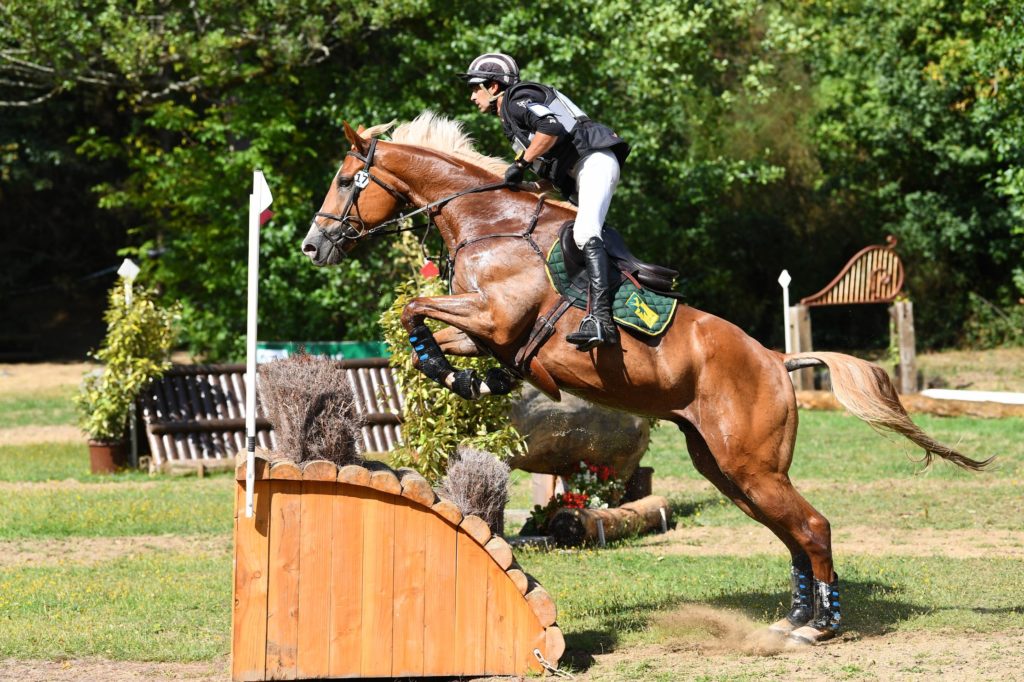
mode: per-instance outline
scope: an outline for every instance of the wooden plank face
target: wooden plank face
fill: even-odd
[[[494,562],[481,546],[464,531],[460,529],[457,534],[457,546],[455,634],[453,641],[456,669],[463,675],[485,675],[487,572],[487,564]]]
[[[403,498],[394,498],[395,514],[395,557],[393,623],[393,640],[394,656],[391,676],[422,676],[424,668],[425,591],[434,583],[433,575],[429,587],[426,582],[427,574],[425,532],[427,521],[435,516],[427,508]]]
[[[360,675],[361,659],[363,568],[362,555],[365,501],[371,494],[365,487],[339,484],[333,502],[333,529],[334,539],[331,570],[332,598],[330,604],[329,676],[333,678],[356,677]]]
[[[368,497],[364,500],[363,575],[363,594],[361,648],[361,674],[365,677],[391,677],[393,653],[393,628],[395,504],[396,496],[372,489],[367,489]]]
[[[302,487],[300,529],[301,527],[298,596],[298,641],[300,645],[297,657],[297,674],[299,678],[326,678],[329,671],[330,606],[332,599],[332,586],[331,576],[332,554],[333,501],[336,484],[303,480]]]
[[[236,682],[263,680],[265,676],[268,555],[269,506],[267,493],[269,482],[256,482],[254,489],[254,515],[251,519],[245,516],[246,497],[244,482],[236,483],[235,524],[235,551],[233,599],[232,656],[232,679]]]
[[[298,629],[298,591],[301,529],[300,518],[301,482],[289,480],[271,480],[270,512],[272,532],[269,553],[269,571],[267,629],[267,679],[295,679]]]
[[[455,665],[454,656],[456,644],[455,637],[456,577],[456,527],[432,512],[426,518],[425,531],[425,563],[429,577],[425,596],[424,675],[455,675],[459,672]]]
[[[547,656],[545,641],[545,632],[532,610],[524,599],[520,598],[514,609],[515,637],[515,658],[518,670],[518,674],[539,673],[543,672],[543,668],[534,655],[534,649],[539,649],[542,655]]]
[[[515,608],[524,601],[514,584],[497,563],[492,560],[487,566],[486,638],[485,663],[487,675],[511,675],[520,673],[516,666],[515,643]]]

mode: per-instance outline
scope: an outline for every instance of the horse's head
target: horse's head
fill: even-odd
[[[319,211],[315,215],[309,230],[302,244],[302,251],[318,266],[337,264],[357,242],[376,226],[386,221],[408,202],[403,193],[408,190],[391,174],[374,165],[377,152],[377,140],[364,138],[345,122],[344,126],[345,134],[352,146],[333,181]]]

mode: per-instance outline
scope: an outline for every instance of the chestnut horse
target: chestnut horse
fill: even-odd
[[[678,306],[672,325],[658,338],[622,334],[621,347],[602,346],[585,353],[564,341],[564,335],[578,327],[584,311],[571,308],[559,317],[549,338],[542,333],[560,298],[549,283],[543,260],[562,225],[575,216],[572,207],[500,182],[506,162],[477,154],[457,123],[428,112],[393,131],[391,142],[375,138],[387,125],[361,133],[344,124],[351,147],[301,247],[317,266],[336,264],[365,237],[398,231],[399,221],[414,212],[428,212],[445,243],[452,269],[451,295],[415,298],[405,307],[401,318],[414,350],[414,363],[430,378],[467,398],[510,390],[514,378],[522,377],[556,400],[562,389],[599,404],[676,423],[683,432],[694,466],[744,512],[770,529],[791,553],[792,610],[771,628],[805,644],[832,638],[840,626],[837,576],[833,569],[829,522],[795,490],[788,475],[797,429],[797,406],[788,371],[818,365],[828,366],[835,396],[850,412],[875,427],[901,434],[924,449],[927,463],[935,455],[968,469],[981,469],[991,460],[975,461],[930,438],[909,419],[885,371],[865,361],[837,353],[782,354],[766,348],[731,323],[691,307]],[[445,356],[473,356],[489,353],[508,370],[492,370],[485,379],[452,367]],[[450,325],[434,334],[424,325],[425,317]]]

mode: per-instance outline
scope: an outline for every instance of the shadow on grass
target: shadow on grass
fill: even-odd
[[[865,636],[876,636],[893,631],[898,623],[914,617],[935,611],[935,606],[920,606],[893,596],[886,596],[894,591],[894,585],[872,581],[840,581],[840,589],[844,629],[853,630]],[[771,622],[783,616],[789,604],[788,590],[773,593],[763,592],[739,592],[722,595],[707,602],[712,606],[731,609],[742,612],[756,622],[762,621]]]
[[[614,651],[618,646],[621,633],[636,629],[629,626],[617,628],[615,624],[630,620],[651,618],[655,613],[691,603],[735,611],[744,614],[756,623],[766,625],[783,616],[789,602],[788,589],[775,592],[753,591],[728,593],[702,602],[689,602],[682,599],[653,602],[610,610],[602,620],[602,627],[584,631],[566,633],[566,653],[563,661],[576,671],[583,672],[593,665],[595,655]],[[920,606],[888,595],[894,591],[895,585],[871,581],[841,582],[844,627],[865,636],[878,636],[895,630],[898,623],[936,610],[933,606]],[[1024,607],[1008,607],[999,609],[974,609],[986,613],[1022,612]]]
[[[721,498],[719,495],[708,495],[694,499],[688,499],[673,495],[668,498],[672,521],[669,527],[674,527],[677,523],[682,522],[692,517],[705,508],[718,503]]]

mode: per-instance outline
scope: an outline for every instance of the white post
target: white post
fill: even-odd
[[[255,422],[257,313],[258,295],[259,236],[262,212],[272,203],[272,196],[261,170],[255,170],[253,177],[253,191],[249,199],[249,238],[248,261],[247,312],[247,334],[246,349],[247,353],[246,390],[246,424],[247,446],[246,498],[246,518],[253,516],[256,427]]]
[[[139,267],[131,260],[126,257],[116,273],[124,279],[125,301],[126,310],[130,310],[133,300],[133,283],[140,271]],[[137,423],[136,404],[133,400],[129,413],[130,451],[130,460],[133,468],[138,468],[138,444]]]
[[[783,310],[784,314],[783,318],[784,326],[785,352],[789,353],[793,352],[790,318],[789,291],[788,287],[792,280],[787,270],[784,269],[779,276],[778,281],[783,290]]]

